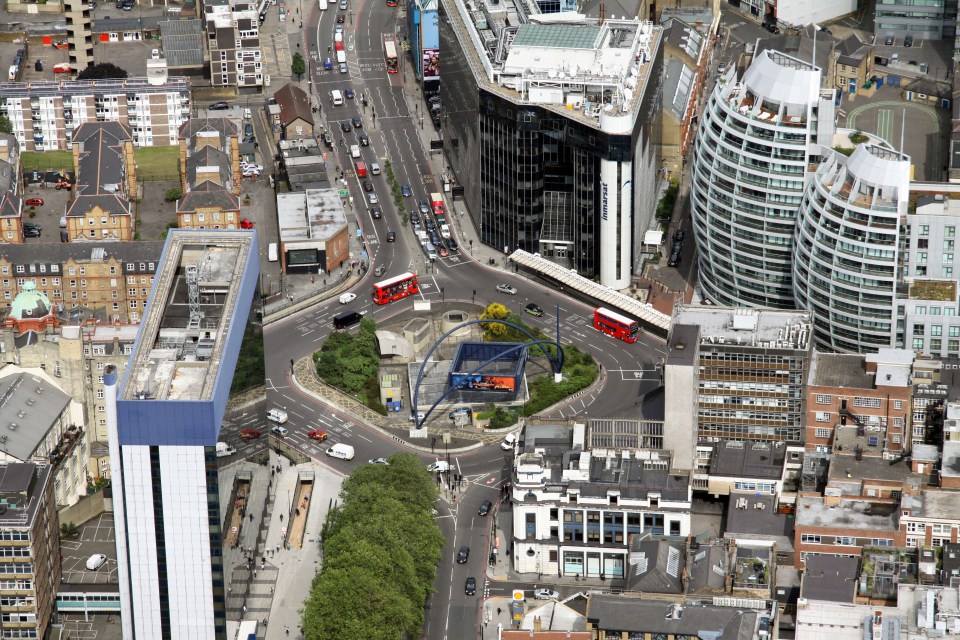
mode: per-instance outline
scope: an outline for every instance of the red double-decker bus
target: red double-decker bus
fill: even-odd
[[[605,308],[600,307],[595,309],[593,322],[594,328],[604,333],[629,343],[633,343],[637,341],[640,332],[640,328],[638,322],[627,317]]]
[[[375,303],[380,305],[387,304],[393,301],[401,299],[419,292],[418,280],[416,274],[411,272],[407,272],[386,280],[373,284],[372,298]]]
[[[386,69],[388,73],[397,73],[399,69],[398,64],[398,56],[397,43],[393,34],[382,34]]]

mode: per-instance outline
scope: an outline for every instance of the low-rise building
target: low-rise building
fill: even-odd
[[[314,125],[309,94],[295,84],[289,83],[274,93],[274,98],[280,109],[279,117],[281,129],[284,139],[296,143],[304,139],[313,137],[313,129]]]
[[[904,494],[901,499],[899,524],[905,545],[911,547],[939,548],[946,544],[958,542],[958,529],[960,529],[960,493],[931,488],[920,492],[916,495]]]
[[[211,181],[204,181],[187,192],[182,199],[177,202],[178,228],[215,229],[235,229],[240,228],[240,199],[219,185]]]
[[[160,146],[176,144],[178,128],[189,118],[191,107],[190,82],[185,77],[168,77],[160,85],[145,77],[109,80],[65,80],[0,83],[0,111],[9,118],[21,151],[70,150],[76,128],[84,123],[103,122],[117,122],[130,128],[132,138],[136,146]]]
[[[800,496],[796,510],[794,546],[796,550],[795,566],[802,568],[809,555],[839,558],[859,558],[864,547],[899,547],[904,545],[904,538],[898,523],[899,505],[852,498],[808,496]]]
[[[287,193],[277,195],[277,206],[279,226],[281,268],[287,273],[300,273],[323,274],[340,267],[349,259],[349,231],[343,203],[336,189],[310,189],[300,193]]]
[[[136,193],[136,177],[132,142],[129,128],[117,122],[83,123],[75,131],[73,154],[77,180],[74,199],[66,207],[66,238],[68,242],[133,241],[133,212],[129,196]]]
[[[793,508],[783,511],[779,509],[778,497],[774,495],[752,495],[735,493],[730,495],[727,511],[726,524],[723,534],[724,538],[743,548],[769,548],[778,565],[794,565],[794,525]]]
[[[21,243],[24,241],[23,230],[23,201],[12,191],[7,191],[0,194],[0,244]]]
[[[784,442],[747,442],[736,440],[730,440],[709,445],[709,468],[706,491],[715,497],[734,494],[751,494],[780,495],[783,490],[786,473],[787,447]]]
[[[512,486],[513,522],[512,558],[515,570],[521,573],[615,579],[626,577],[628,553],[632,538],[641,534],[687,536],[690,532],[691,492],[688,475],[670,470],[669,454],[662,452],[636,452],[611,450],[584,450],[585,428],[581,425],[527,425],[514,465]]]
[[[217,166],[219,178],[214,181],[229,189],[234,196],[240,196],[240,160],[238,126],[232,119],[211,117],[210,118],[193,118],[185,122],[178,131],[178,141],[180,152],[179,165],[182,191],[186,193],[189,189],[200,182],[197,178],[197,168],[205,166]]]
[[[315,139],[310,138],[299,141],[281,140],[278,144],[282,160],[282,167],[285,171],[290,191],[301,192],[310,189],[327,189],[331,187],[330,176],[324,150]],[[344,188],[347,183],[341,182]]]

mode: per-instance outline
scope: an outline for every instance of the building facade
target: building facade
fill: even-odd
[[[225,586],[215,448],[247,320],[255,295],[259,271],[256,232],[171,230],[159,263],[158,279],[122,384],[118,386],[118,373],[112,366],[105,369],[111,472],[114,499],[123,636],[133,638],[227,638]]]
[[[238,88],[263,86],[264,79],[259,28],[260,23],[257,3],[246,0],[205,0],[202,4],[206,30],[209,54],[211,81],[214,86],[234,87]]]
[[[440,74],[439,11],[439,0],[407,0],[407,12],[408,20],[407,31],[409,35],[408,39],[416,77],[420,80],[425,96],[439,92]]]
[[[177,130],[189,118],[191,107],[190,81],[183,77],[171,77],[161,84],[155,84],[143,77],[118,80],[63,80],[0,84],[0,111],[10,119],[13,133],[19,142],[21,151],[42,151],[71,149],[74,132],[84,122],[116,121],[130,127],[132,138],[136,146],[160,146],[177,144]]]
[[[485,0],[471,13],[463,1],[440,5],[440,46],[444,54],[444,85],[441,129],[444,149],[457,193],[461,194],[483,242],[508,253],[517,248],[533,252],[615,289],[626,288],[639,265],[642,236],[652,225],[662,167],[659,158],[662,67],[661,27],[633,20],[584,21],[568,24],[538,24],[539,7],[531,0],[511,0],[503,3]],[[490,39],[490,48],[479,44]]]
[[[720,78],[703,112],[694,152],[690,198],[693,227],[699,258],[700,286],[708,299],[720,305],[794,308],[794,295],[791,276],[796,217],[813,164],[818,162],[822,147],[832,147],[834,128],[834,90],[821,90],[821,69],[811,63],[766,48],[756,58],[740,79],[733,68]]]
[[[833,151],[827,151],[799,206],[796,241],[793,245],[793,290],[797,307],[811,310],[814,318],[814,339],[820,349],[847,352],[867,352],[894,345],[900,272],[900,219],[907,213],[911,167],[910,158],[891,149],[873,144],[861,144],[849,156]]]
[[[91,28],[92,22],[91,17],[92,11],[90,3],[82,0],[64,0],[64,15],[67,29],[68,59],[74,70],[79,71],[93,64],[94,60],[93,43]]]
[[[957,34],[958,0],[926,0],[919,2],[912,0],[885,0],[877,5],[875,14],[874,35],[879,42],[890,35],[900,38],[910,36],[919,40],[938,40],[943,39],[953,41]]]

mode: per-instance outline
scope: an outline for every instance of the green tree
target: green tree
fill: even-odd
[[[300,53],[297,52],[293,54],[291,69],[292,73],[296,75],[298,80],[298,82],[306,71],[306,67],[304,59]]]
[[[183,195],[183,191],[178,187],[172,187],[167,189],[164,196],[166,202],[173,202],[180,199]]]
[[[101,63],[86,67],[78,72],[77,79],[82,80],[113,79],[124,79],[128,77],[128,72],[124,69],[108,62],[106,63]]]
[[[67,538],[73,537],[79,534],[79,527],[75,523],[71,521],[72,522],[63,523],[60,528],[60,532],[62,537]]]
[[[9,118],[4,114],[0,114],[0,133],[9,134],[13,134],[12,124]]]

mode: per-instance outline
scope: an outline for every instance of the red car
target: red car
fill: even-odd
[[[32,206],[36,207],[44,205],[44,200],[41,198],[29,198],[23,202],[28,206]]]
[[[73,69],[70,64],[66,63],[59,63],[55,65],[53,70],[55,74],[68,73],[72,73]]]
[[[255,224],[251,221],[247,219],[242,219],[240,222],[240,228],[243,229],[253,229]]]
[[[259,438],[261,434],[260,430],[252,429],[245,429],[240,432],[241,438],[245,440],[251,440]]]
[[[313,430],[308,433],[309,438],[316,440],[321,442],[327,439],[328,435],[326,431],[322,430]]]

